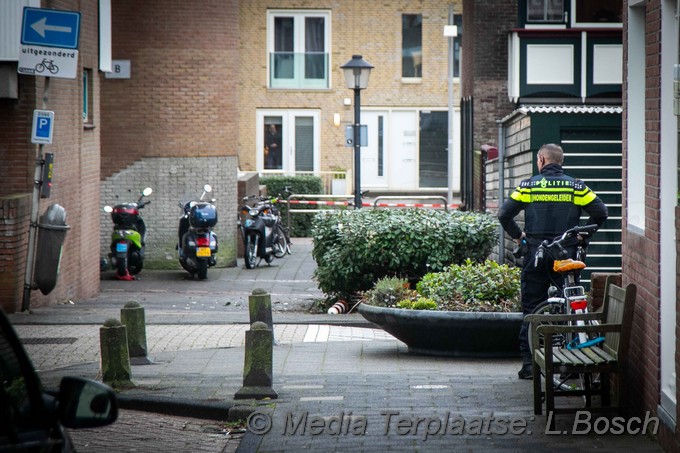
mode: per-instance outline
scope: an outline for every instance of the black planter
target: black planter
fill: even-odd
[[[523,317],[522,313],[482,312],[461,312],[418,310],[379,307],[363,304],[358,305],[358,310],[364,318],[378,326],[406,344],[410,352],[429,355],[488,358],[495,357],[519,357],[519,344],[518,337]]]

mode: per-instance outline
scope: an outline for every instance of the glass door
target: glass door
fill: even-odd
[[[257,112],[256,162],[258,171],[279,171],[287,173],[319,171],[320,154],[320,140],[319,121],[320,115],[318,111],[298,110],[262,110]]]

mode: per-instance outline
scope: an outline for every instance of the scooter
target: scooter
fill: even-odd
[[[237,220],[237,225],[241,233],[245,247],[244,258],[246,268],[251,269],[258,266],[263,258],[267,264],[271,263],[275,257],[280,258],[284,256],[288,249],[288,243],[280,222],[278,212],[267,198],[252,196],[243,198],[244,203],[240,210],[240,214]],[[248,200],[253,198],[258,199],[257,203],[252,206],[247,205]]]
[[[212,229],[217,223],[218,218],[216,208],[213,204],[215,200],[203,201],[206,194],[212,192],[212,187],[206,183],[202,194],[198,201],[192,201],[180,202],[180,207],[184,210],[179,222],[178,239],[178,252],[180,265],[193,276],[197,275],[200,280],[205,280],[207,276],[207,270],[216,264],[216,255],[218,251],[218,239]]]
[[[104,211],[111,214],[114,226],[111,238],[111,251],[109,255],[112,268],[116,270],[116,278],[120,280],[135,280],[134,275],[138,274],[143,268],[146,228],[139,211],[151,202],[142,200],[154,191],[148,186],[142,192],[136,203],[123,203],[112,206],[105,206]]]

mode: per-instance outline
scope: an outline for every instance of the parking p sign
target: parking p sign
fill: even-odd
[[[52,144],[52,138],[54,118],[54,111],[38,110],[34,110],[32,130],[32,137],[31,142],[37,144]]]

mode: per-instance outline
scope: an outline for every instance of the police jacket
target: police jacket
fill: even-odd
[[[578,225],[582,210],[589,214],[588,224],[596,224],[600,227],[608,215],[607,207],[600,198],[581,181],[565,174],[561,166],[550,162],[544,166],[539,174],[524,180],[520,184],[511,194],[509,199],[503,203],[498,213],[499,221],[504,229],[513,239],[517,239],[521,236],[522,230],[514,219],[523,209],[525,213],[525,226],[524,230],[531,243],[531,239],[538,241],[546,239],[552,239],[572,227]]]

